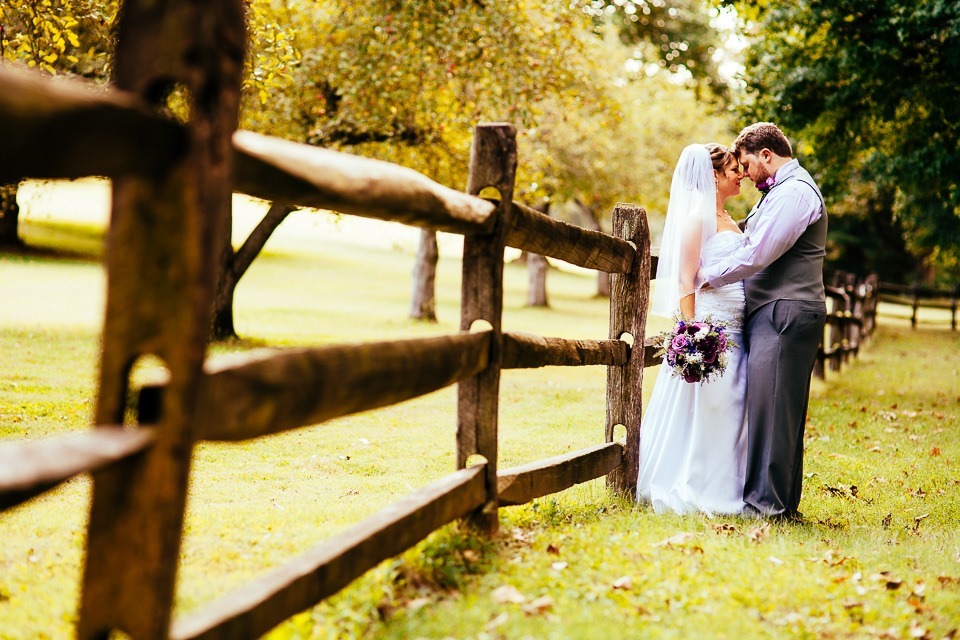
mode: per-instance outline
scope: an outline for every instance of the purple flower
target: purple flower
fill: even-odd
[[[768,176],[766,179],[757,184],[756,183],[756,188],[762,193],[766,194],[775,183],[775,180],[773,176]]]
[[[689,345],[689,341],[686,335],[680,334],[675,337],[672,342],[671,346],[673,350],[677,351],[681,351]]]

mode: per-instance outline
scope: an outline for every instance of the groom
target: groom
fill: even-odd
[[[821,192],[812,177],[792,156],[791,144],[775,124],[761,122],[748,126],[737,137],[733,150],[746,174],[764,194],[745,221],[746,242],[724,262],[702,272],[702,279],[715,288],[743,279],[746,298],[745,340],[748,353],[747,406],[748,410],[748,442],[744,493],[745,513],[774,518],[797,518],[802,484],[803,437],[808,404],[810,379],[825,321],[826,310],[822,272],[827,230],[827,214]]]

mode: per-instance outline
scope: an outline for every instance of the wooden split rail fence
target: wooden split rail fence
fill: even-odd
[[[879,282],[875,273],[862,278],[854,274],[837,271],[832,275],[832,284],[825,287],[828,309],[823,339],[819,347],[814,372],[820,379],[825,379],[828,366],[831,370],[839,372],[842,366],[858,355],[861,345],[871,338],[876,328],[877,306],[879,299]]]
[[[612,236],[564,224],[512,200],[517,159],[514,128],[508,124],[483,124],[475,130],[466,193],[446,188],[412,169],[235,130],[245,36],[240,0],[146,2],[126,0],[119,23],[114,86],[109,91],[0,68],[0,121],[4,126],[5,152],[0,157],[0,182],[95,175],[112,178],[112,211],[105,262],[108,288],[94,426],[85,433],[0,445],[0,508],[9,509],[81,473],[92,473],[93,487],[76,635],[83,640],[124,632],[134,638],[253,638],[342,588],[381,561],[402,552],[447,523],[463,517],[490,533],[497,529],[497,506],[516,505],[604,475],[614,490],[632,492],[637,475],[643,367],[658,364],[644,333],[652,265],[645,212],[629,204],[614,208]],[[197,442],[247,440],[414,398],[457,382],[457,470],[199,611],[173,621],[172,611],[192,451]],[[460,333],[441,337],[255,353],[208,360],[206,355],[218,254],[229,239],[231,191],[297,206],[317,207],[464,235]],[[501,369],[548,366],[607,366],[605,441],[588,449],[510,469],[498,469],[498,406]],[[613,274],[608,338],[575,340],[502,331],[504,246],[514,247]],[[129,411],[130,372],[143,357],[158,357],[167,369],[167,382],[138,389],[135,412]],[[192,96],[190,121],[180,124],[157,114],[167,88],[179,82]],[[490,186],[500,194],[494,201],[477,196]],[[625,442],[613,441],[617,424],[626,428]],[[483,461],[467,467],[468,458],[478,455]]]
[[[960,288],[956,285],[946,289],[923,287],[918,283],[911,285],[903,285],[880,282],[880,300],[886,303],[907,306],[911,307],[911,326],[915,329],[919,323],[918,312],[921,307],[936,309],[949,310],[951,331],[957,331],[958,301],[960,297]]]

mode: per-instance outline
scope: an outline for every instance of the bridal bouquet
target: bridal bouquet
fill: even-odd
[[[683,379],[689,383],[705,383],[725,372],[728,361],[728,353],[737,345],[729,336],[724,323],[711,321],[709,317],[702,321],[689,321],[677,316],[674,330],[661,334],[662,342],[656,356],[666,355],[666,363],[670,368],[672,374]]]

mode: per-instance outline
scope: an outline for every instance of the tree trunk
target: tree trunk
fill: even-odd
[[[549,307],[546,289],[546,276],[549,266],[545,257],[537,254],[529,254],[528,268],[530,287],[529,286],[528,306],[535,307]]]
[[[545,257],[541,255],[528,252],[526,254],[529,278],[528,306],[533,307],[549,307],[546,289],[546,277],[549,265]],[[538,204],[532,208],[546,215],[549,215],[550,202]]]
[[[17,201],[18,184],[0,185],[0,248],[17,248],[22,247],[23,243],[18,234],[19,208]]]
[[[221,266],[217,288],[210,336],[212,340],[224,340],[238,337],[235,330],[233,305],[236,287],[239,282],[276,228],[295,208],[285,204],[273,203],[264,217],[251,233],[240,248],[235,252],[228,240],[221,258]]]
[[[596,231],[603,231],[598,219],[592,208],[588,206],[580,200],[576,198],[575,202],[580,210],[584,227]],[[602,271],[598,273],[597,297],[610,297],[610,274]]]
[[[428,229],[422,229],[420,242],[413,275],[413,292],[410,317],[414,319],[433,322],[437,322],[435,299],[435,288],[436,270],[439,257],[436,232]]]

